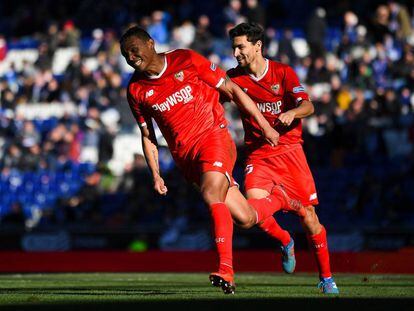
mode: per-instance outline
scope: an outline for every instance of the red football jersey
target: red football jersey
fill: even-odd
[[[305,91],[293,69],[287,65],[266,59],[266,68],[262,76],[257,78],[253,75],[248,74],[239,66],[235,68],[231,69],[227,72],[232,81],[239,85],[252,99],[256,103],[258,108],[269,122],[280,134],[279,144],[275,147],[270,146],[264,138],[258,125],[252,117],[241,112],[241,116],[245,132],[245,142],[247,149],[247,154],[250,158],[268,156],[279,154],[285,152],[287,145],[293,144],[302,143],[302,125],[300,119],[295,119],[289,127],[284,126],[278,123],[278,117],[281,113],[294,108],[298,106],[302,100],[309,100],[309,96]]]
[[[216,89],[224,82],[226,73],[217,66],[192,50],[174,50],[164,53],[165,65],[159,76],[150,76],[136,71],[129,82],[128,91],[128,100],[131,110],[139,125],[142,126],[152,118],[156,121],[174,156],[183,157],[195,143],[208,134],[210,129],[216,126],[227,126],[223,108],[219,101],[219,93]]]

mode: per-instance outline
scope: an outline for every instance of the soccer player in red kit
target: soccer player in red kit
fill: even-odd
[[[218,272],[210,274],[210,280],[214,286],[220,286],[225,293],[234,293],[235,288],[233,275],[232,246],[233,220],[242,227],[248,228],[264,220],[280,209],[295,211],[300,213],[305,211],[298,201],[291,200],[281,188],[275,187],[270,195],[262,199],[254,199],[247,201],[240,192],[232,177],[232,172],[236,157],[236,149],[228,130],[223,108],[219,102],[219,92],[235,101],[246,114],[251,116],[258,124],[264,140],[271,145],[277,145],[279,135],[270,125],[257,108],[253,101],[235,84],[226,76],[225,72],[200,55],[190,50],[176,50],[159,54],[155,51],[154,42],[145,30],[138,27],[132,27],[123,34],[120,41],[122,54],[129,65],[136,69],[128,85],[128,101],[132,112],[141,129],[143,151],[153,178],[154,190],[164,196],[168,191],[159,170],[157,145],[152,124],[152,118],[156,122],[167,142],[172,155],[177,165],[188,181],[197,185],[205,202],[209,208],[212,220],[216,245],[219,257],[219,267]]]
[[[245,142],[247,153],[247,160],[245,174],[245,187],[248,198],[259,199],[268,196],[275,184],[281,184],[290,198],[299,200],[305,207],[306,212],[301,221],[311,245],[318,265],[320,277],[319,287],[325,293],[339,293],[338,289],[334,281],[330,269],[329,254],[325,227],[320,224],[313,205],[318,205],[318,200],[313,177],[307,163],[302,146],[302,128],[301,119],[313,113],[314,107],[292,68],[284,64],[267,59],[263,57],[264,32],[262,27],[254,23],[241,23],[229,31],[235,58],[238,63],[238,67],[230,69],[227,73],[231,80],[242,88],[255,102],[259,109],[271,126],[275,128],[280,135],[278,145],[273,147],[265,143],[260,134],[260,129],[253,118],[241,111],[241,115],[245,132]],[[273,217],[269,217],[260,224],[261,229],[282,242],[282,253],[293,256],[293,241],[287,231],[281,229]]]

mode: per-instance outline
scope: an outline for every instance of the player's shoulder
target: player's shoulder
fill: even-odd
[[[281,73],[282,75],[291,74],[295,72],[293,68],[290,65],[286,64],[273,60],[269,60],[269,64],[270,70],[274,72],[275,73]]]
[[[188,49],[175,49],[164,52],[164,54],[168,57],[170,57],[176,59],[187,59],[196,53],[192,50]]]
[[[232,68],[226,71],[227,75],[231,78],[236,78],[241,76],[246,75],[246,72],[239,66]]]
[[[128,94],[133,96],[137,96],[142,89],[145,82],[146,78],[143,74],[137,71],[135,71],[132,75],[129,81],[127,86],[127,90]]]
[[[285,72],[290,70],[294,70],[289,65],[273,60],[269,60],[269,66],[272,71],[278,71]]]
[[[184,68],[192,65],[196,59],[194,56],[195,52],[189,49],[177,49],[165,52],[165,54],[169,63],[169,67],[174,69],[174,70],[178,68]]]

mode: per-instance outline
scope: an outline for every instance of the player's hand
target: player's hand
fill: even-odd
[[[276,146],[278,143],[280,134],[279,136],[279,134],[274,128],[270,126],[266,126],[263,130],[262,129],[263,135],[267,141],[271,146]]]
[[[166,196],[168,190],[162,177],[160,176],[156,176],[158,177],[154,177],[154,190],[159,193],[158,194]]]
[[[280,123],[281,124],[285,126],[289,126],[293,121],[295,118],[295,112],[294,112],[290,110],[289,111],[282,113],[279,115],[278,119]]]

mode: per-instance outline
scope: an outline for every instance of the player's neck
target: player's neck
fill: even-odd
[[[161,73],[164,68],[165,64],[165,59],[164,54],[156,54],[154,57],[154,58],[151,63],[145,71],[145,73],[149,76],[157,76]]]
[[[257,57],[254,62],[251,63],[248,68],[249,73],[253,75],[257,78],[261,77],[264,73],[266,70],[267,65],[266,63],[266,59],[263,57]]]

